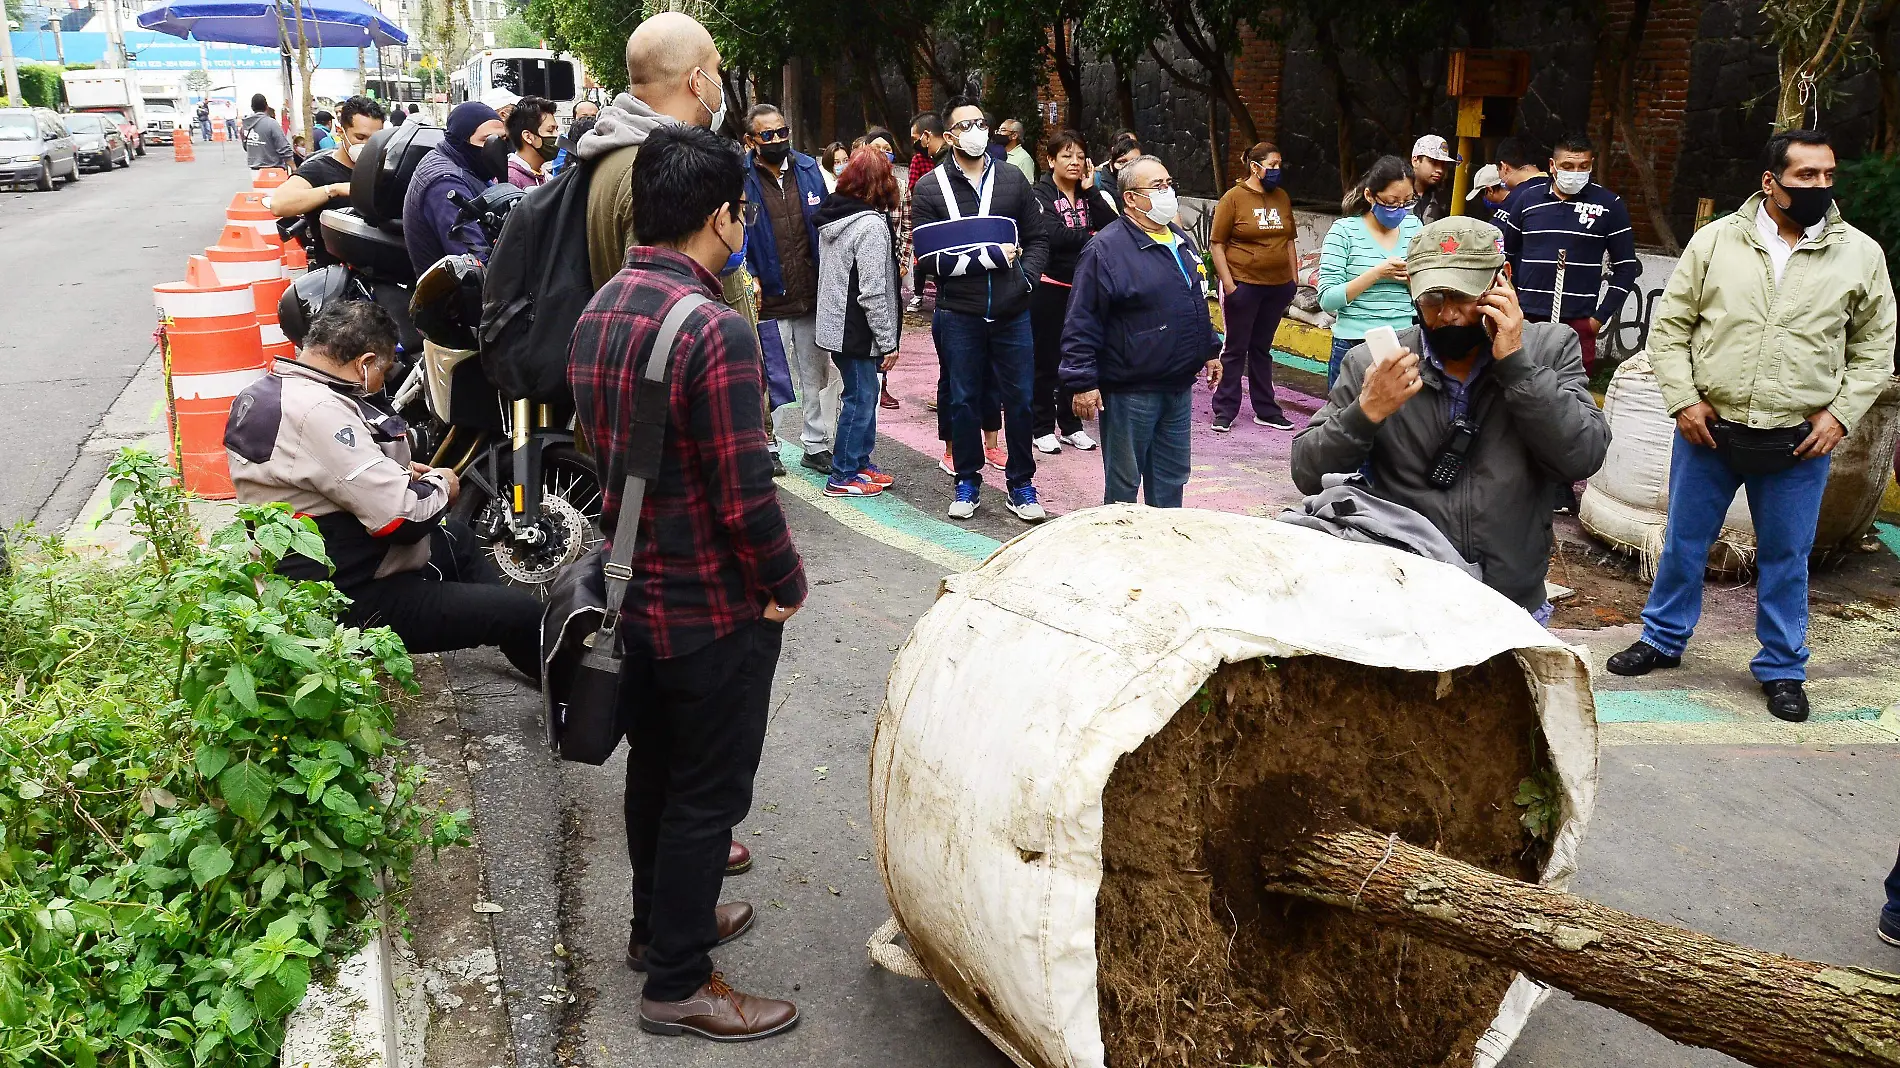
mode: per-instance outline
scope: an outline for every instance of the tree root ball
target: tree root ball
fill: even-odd
[[[1528,683],[1515,657],[1505,653],[1469,670],[1440,674],[1372,668],[1314,656],[1226,664],[1160,732],[1118,762],[1104,793],[1104,869],[1096,916],[1100,1017],[1109,1068],[1320,1065],[1360,1068],[1425,1068],[1470,1065],[1475,1044],[1494,1017],[1514,973],[1337,909],[1265,893],[1260,859],[1311,828],[1312,812],[1331,811],[1490,872],[1535,882],[1547,848],[1524,828],[1514,793],[1548,759]]]

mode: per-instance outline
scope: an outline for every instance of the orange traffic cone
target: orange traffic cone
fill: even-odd
[[[283,184],[288,179],[289,175],[285,169],[276,167],[267,167],[259,170],[254,177],[253,188],[260,190],[269,190]]]
[[[173,399],[170,426],[184,486],[190,492],[213,500],[235,497],[223,443],[231,402],[244,387],[267,372],[253,289],[249,283],[222,283],[207,258],[193,256],[185,280],[153,286],[163,328],[168,392]]]
[[[174,129],[172,137],[176,162],[190,162],[195,160],[191,142],[189,132],[183,129]]]

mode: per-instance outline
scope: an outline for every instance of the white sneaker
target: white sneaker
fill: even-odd
[[[917,312],[921,310],[921,296],[913,296],[906,305],[906,310],[910,312]]]
[[[1038,451],[1045,454],[1058,454],[1061,450],[1057,435],[1049,434],[1035,438],[1032,443]]]
[[[1277,430],[1290,431],[1294,429],[1293,425],[1283,416],[1272,419],[1263,418],[1256,415],[1253,420],[1256,425],[1267,427]]]
[[[977,509],[979,486],[975,481],[958,483],[954,500],[949,506],[947,514],[950,519],[965,520],[973,517]]]
[[[1080,429],[1072,434],[1058,435],[1059,441],[1083,451],[1089,451],[1097,448],[1097,444],[1087,433],[1085,429]]]

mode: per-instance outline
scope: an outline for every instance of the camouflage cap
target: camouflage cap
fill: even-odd
[[[1469,297],[1479,296],[1490,288],[1496,274],[1505,264],[1501,232],[1494,226],[1470,216],[1452,216],[1428,224],[1410,240],[1406,258],[1410,292],[1414,299],[1432,290],[1450,290]]]

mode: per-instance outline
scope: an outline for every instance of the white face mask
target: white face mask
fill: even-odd
[[[703,76],[714,82],[720,93],[720,103],[716,109],[707,108],[703,99],[698,96],[697,84],[695,81],[694,94],[701,104],[702,108],[706,108],[711,116],[710,127],[715,130],[721,129],[725,121],[727,110],[727,104],[722,86],[701,68],[695,68],[693,76],[696,79]]]
[[[1590,183],[1592,171],[1556,171],[1553,177],[1554,183],[1559,192],[1567,196],[1573,196],[1581,192]]]
[[[1178,215],[1178,198],[1175,190],[1171,188],[1144,190],[1139,191],[1149,198],[1149,205],[1145,213],[1151,221],[1163,225],[1171,223]]]
[[[359,160],[367,142],[357,142],[348,146],[346,151],[349,159],[353,163]]]
[[[842,176],[843,171],[846,169],[847,163],[843,162],[835,163],[832,169],[835,176]]]
[[[980,125],[965,129],[958,134],[957,147],[963,155],[973,158],[980,158],[986,154],[989,143],[989,132],[986,127]]]

